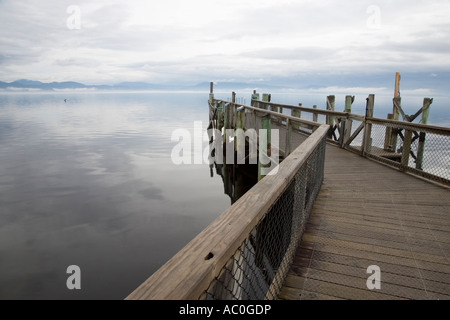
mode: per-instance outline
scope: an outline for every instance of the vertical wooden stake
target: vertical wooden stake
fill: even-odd
[[[232,101],[231,107],[232,105],[231,112],[231,128],[235,128],[236,126],[236,93],[234,92],[232,92]]]
[[[409,157],[411,149],[412,134],[412,130],[405,130],[405,134],[403,144],[403,148],[401,160],[402,170],[406,170],[407,166],[408,168],[409,161]]]
[[[270,166],[270,162],[269,164],[263,164],[262,165],[261,160],[266,160],[269,158],[271,145],[270,146],[271,140],[271,136],[270,132],[271,128],[271,119],[270,115],[267,115],[261,118],[261,129],[265,129],[266,131],[266,138],[267,138],[265,146],[262,146],[261,143],[259,147],[258,164],[258,181],[262,179],[264,176],[261,172],[261,168],[264,167]],[[264,147],[265,147],[266,151],[266,155],[262,152]],[[260,135],[260,141],[261,139],[261,133]]]
[[[318,115],[317,113],[313,113],[313,120],[314,122],[318,122]],[[317,105],[313,105],[313,109],[317,109]]]
[[[235,142],[235,148],[237,152],[237,164],[245,164],[245,137],[244,133],[245,121],[245,109],[241,108],[243,109],[237,111],[236,127]]]
[[[252,104],[251,105],[255,107],[259,107],[259,105],[256,101],[260,99],[260,95],[255,91],[257,90],[254,90],[251,98],[252,102]]]
[[[374,104],[374,99],[375,97],[372,93],[367,99],[366,107],[365,124],[363,137],[362,154],[363,155],[370,154],[372,145],[372,140],[371,136],[372,124],[371,124],[367,122],[367,118],[372,118],[373,116]]]
[[[291,110],[291,116],[300,118],[301,117],[301,113],[300,110],[292,109]],[[296,123],[290,123],[291,126],[296,126],[294,127],[298,128],[298,124]]]
[[[385,133],[385,139],[384,146],[384,150],[389,151],[393,151],[395,152],[395,150],[393,150],[391,143],[392,135],[392,127],[388,126],[386,126]],[[393,114],[388,114],[387,117],[388,120],[392,120],[393,118]]]
[[[395,82],[394,97],[399,97],[400,95],[400,74],[401,73],[397,72],[396,71]]]
[[[285,154],[285,158],[290,155],[291,151],[291,142],[292,130],[292,126],[289,118],[287,118],[286,121],[286,129],[287,127],[286,134],[286,141]]]
[[[213,88],[214,84],[213,82],[210,82],[210,88],[209,99],[209,103],[212,105],[214,98]]]
[[[423,163],[424,149],[426,133],[424,132],[420,132],[417,153],[416,168],[420,170],[423,170]],[[428,120],[429,112],[431,103],[433,102],[433,99],[427,98],[425,98],[423,103],[422,112],[422,118],[421,123],[423,124],[427,124]]]
[[[327,124],[330,126],[330,129],[328,133],[328,138],[332,138],[333,127],[334,123],[334,116],[330,115],[327,115],[326,117],[327,121],[326,119]],[[327,107],[326,105],[327,110],[332,111],[336,110],[335,109],[335,96],[333,95],[327,97]]]
[[[384,144],[385,149],[394,151],[395,152],[396,150],[398,130],[395,128],[386,128],[386,134],[390,134],[388,138],[385,137],[385,146]],[[400,82],[401,77],[399,72],[396,72],[395,78],[394,99],[400,99]],[[395,105],[395,102],[393,105],[392,119],[395,120],[399,120],[399,115],[400,115],[399,111]],[[398,102],[400,107],[400,100]]]
[[[348,118],[348,115],[344,123],[343,136],[342,143],[341,147],[345,147],[347,142],[349,139],[351,135],[352,128],[352,124],[353,120]],[[350,115],[351,111],[352,104],[354,101],[355,97],[353,96],[346,96],[345,101],[345,107],[344,112],[349,113]]]
[[[221,131],[224,125],[224,123],[222,119],[224,114],[224,104],[225,103],[221,102],[218,104],[217,117],[217,129]]]
[[[263,93],[262,97],[262,101],[265,102],[269,102],[269,94],[265,93]],[[263,109],[268,110],[268,105],[266,104],[265,103]]]
[[[390,145],[393,151],[396,152],[397,147],[398,133],[399,129],[395,128],[392,128],[391,131],[392,131],[391,136]],[[401,107],[401,96],[400,98],[399,96],[394,98],[394,107],[395,111],[393,114],[393,120],[399,120],[399,111],[395,105],[397,104],[397,105]]]

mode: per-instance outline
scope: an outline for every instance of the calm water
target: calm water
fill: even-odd
[[[173,129],[184,128],[193,131],[194,121],[202,120],[207,125],[207,94],[119,94],[103,93],[96,94],[0,94],[0,299],[123,299],[230,205],[230,198],[225,195],[221,177],[210,178],[209,165],[174,165],[171,160],[171,150],[177,143],[170,140]],[[81,267],[81,290],[69,291],[66,286],[66,268],[72,264]]]
[[[171,140],[172,131],[183,127],[193,133],[194,121],[202,121],[205,128],[208,120],[207,93],[109,93],[0,94],[0,299],[123,299],[227,208],[230,204],[230,198],[224,194],[222,179],[216,176],[211,178],[208,164],[176,166],[171,160],[171,150],[177,143]],[[290,94],[272,94],[272,100],[281,103],[325,106],[325,96]],[[446,99],[435,98],[428,123],[450,127],[450,106]],[[81,290],[68,290],[66,268],[71,265],[78,265],[81,269]],[[392,98],[375,96],[375,116],[385,118],[387,113],[392,111]],[[424,97],[412,97],[404,100],[405,113],[414,114],[421,105]],[[354,113],[364,114],[366,96],[357,96],[353,108]],[[343,109],[344,95],[336,97],[337,111]],[[216,94],[216,98],[227,99],[231,94]],[[251,96],[238,96],[248,104]]]

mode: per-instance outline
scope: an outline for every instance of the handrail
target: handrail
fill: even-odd
[[[250,110],[266,114],[268,114],[272,115],[276,117],[288,119],[293,122],[297,122],[305,124],[314,127],[318,127],[322,124],[313,121],[307,120],[292,116],[269,110],[259,108],[245,105],[236,103],[233,105],[245,107],[243,108],[249,110]],[[222,100],[214,99],[214,101],[221,103],[228,103],[233,104],[233,103]]]
[[[294,177],[307,162],[310,155],[323,143],[329,129],[329,125],[320,125],[309,137],[286,158],[280,164],[276,175],[268,175],[259,182],[182,249],[127,297],[126,299],[187,300],[198,299],[215,279],[223,268],[252,231],[265,216],[271,207],[287,187]]]

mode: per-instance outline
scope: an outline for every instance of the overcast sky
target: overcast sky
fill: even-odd
[[[133,0],[69,0],[0,0],[0,81],[11,81],[23,78],[47,82],[72,80],[90,84],[110,84],[126,81],[166,82],[189,83],[230,80],[245,81],[270,81],[276,79],[349,74],[369,74],[404,72],[415,72],[434,77],[450,73],[450,0],[373,0],[369,1],[293,0],[173,0],[155,1]]]

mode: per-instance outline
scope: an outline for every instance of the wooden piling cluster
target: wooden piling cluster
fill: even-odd
[[[271,254],[280,258],[271,282],[265,282],[268,291],[257,296],[258,299],[275,298],[284,280],[300,237],[299,231],[287,223],[284,227],[291,233],[290,238],[286,238],[286,230],[281,231],[277,229],[265,231],[275,233],[274,238],[285,238],[287,248],[274,247],[274,243],[263,239],[267,233],[258,231],[264,223],[266,217],[270,214],[272,219],[278,220],[275,204],[286,194],[290,197],[293,191],[300,193],[295,199],[295,207],[303,209],[298,214],[305,214],[306,208],[310,211],[323,180],[323,166],[325,154],[325,140],[328,129],[327,125],[313,122],[281,114],[275,111],[262,109],[250,106],[241,106],[235,103],[235,93],[231,102],[213,99],[212,84],[209,101],[210,114],[215,120],[212,126],[217,129],[246,127],[244,119],[246,112],[252,120],[263,118],[258,126],[270,128],[271,116],[282,118],[287,121],[298,122],[315,130],[300,146],[292,150],[277,167],[277,175],[267,175],[237,201],[127,297],[126,299],[152,299],[161,300],[168,299],[183,300],[202,299],[209,294],[217,294],[219,299],[231,297],[238,298],[242,295],[242,281],[248,277],[255,277],[254,268],[263,268],[254,264],[267,263],[271,255],[266,254],[271,250]],[[216,292],[215,287],[219,281],[225,282],[230,289]],[[267,281],[268,275],[263,276],[259,270],[254,281]],[[248,243],[256,248],[256,252],[241,248]],[[243,259],[247,259],[247,264],[253,264],[251,268],[242,268]],[[294,204],[290,203],[284,210],[293,210]],[[231,269],[233,276],[226,276]],[[250,276],[243,272],[254,272]],[[267,94],[266,99],[267,104],[270,99]],[[244,250],[247,254],[243,254],[240,250]],[[301,221],[298,217],[295,221]]]
[[[401,100],[397,84],[396,89],[398,93],[393,100],[393,113],[388,115],[387,119],[374,118],[375,94],[370,94],[366,100],[366,108],[364,116],[352,113],[352,106],[355,96],[346,95],[343,113],[336,110],[336,101],[333,95],[327,96],[325,109],[320,109],[315,105],[311,108],[304,107],[301,103],[297,106],[275,103],[271,101],[272,96],[268,93],[260,94],[253,90],[251,106],[242,106],[253,114],[253,121],[256,122],[256,112],[261,115],[261,120],[260,128],[270,128],[272,122],[282,125],[288,133],[286,137],[285,148],[280,155],[289,155],[291,148],[291,130],[298,130],[310,135],[318,121],[319,114],[325,116],[325,123],[329,125],[328,141],[350,151],[355,152],[365,157],[380,161],[405,172],[446,184],[450,184],[450,177],[429,172],[423,169],[425,146],[425,138],[428,133],[446,139],[443,144],[449,145],[450,128],[428,125],[427,122],[432,98],[424,98],[423,106],[412,116],[406,115],[401,107]],[[372,126],[385,126],[385,137],[380,137],[378,131],[374,133]],[[302,119],[303,114],[312,113],[312,121]],[[412,123],[420,114],[422,114],[421,123]],[[416,153],[412,149],[412,144],[418,140]],[[283,111],[288,109],[292,110],[290,116],[284,115]],[[222,100],[214,100],[219,105],[224,104]],[[385,143],[380,145],[378,140],[382,140]],[[416,164],[411,165],[411,157]],[[355,142],[359,136],[361,141]],[[360,123],[356,127],[354,123]],[[374,138],[378,138],[375,144]],[[398,120],[401,115],[402,120]],[[401,148],[398,147],[401,142]]]
[[[241,296],[239,280],[244,269],[236,270],[238,265],[242,265],[243,256],[239,249],[257,227],[295,178],[302,174],[307,181],[310,173],[301,171],[324,161],[324,151],[321,159],[309,159],[322,145],[325,151],[325,139],[340,148],[333,148],[347,155],[345,149],[376,160],[385,159],[391,167],[396,162],[401,170],[415,173],[424,171],[407,166],[413,135],[419,137],[419,145],[426,140],[420,136],[430,133],[446,138],[450,137],[450,129],[390,119],[378,119],[373,117],[375,95],[368,95],[365,115],[351,114],[351,106],[354,100],[354,96],[346,96],[344,112],[335,111],[336,102],[333,96],[328,96],[325,111],[316,107],[308,108],[301,105],[295,106],[273,103],[269,94],[263,94],[261,101],[259,92],[253,91],[251,106],[236,104],[236,93],[232,94],[231,102],[215,99],[211,82],[209,100],[211,127],[221,129],[282,128],[286,134],[284,150],[280,150],[283,158],[277,175],[270,175],[261,180],[155,273],[127,297],[127,299],[174,299],[181,300],[202,298],[207,290],[216,282],[225,277],[220,273],[224,270],[231,270],[239,275],[238,279],[231,277],[232,287],[231,292],[233,297]],[[383,125],[390,129],[384,141],[390,143],[395,135],[404,141],[400,161],[394,161],[380,153],[380,149],[388,155],[397,153],[373,145],[372,133],[374,125]],[[424,174],[420,175],[450,185],[448,179]],[[292,141],[295,133],[295,137],[304,136],[306,140],[299,146]],[[427,100],[422,111],[425,119],[432,100]],[[300,118],[304,113],[313,113],[313,122]],[[285,277],[287,271],[285,269],[275,276],[278,282]],[[318,115],[326,115],[326,124],[317,123]],[[309,190],[305,182],[301,188],[301,194],[306,196]],[[362,133],[362,143],[356,146],[351,144]],[[244,141],[235,140],[234,149],[241,148]],[[291,115],[282,114],[284,109],[291,109]],[[287,254],[282,260],[282,264],[288,264]],[[265,298],[277,296],[271,291]],[[345,170],[354,172],[353,168],[347,166]],[[361,123],[358,127],[352,128],[355,122]],[[266,150],[271,150],[272,146],[266,144]],[[303,202],[298,208],[307,208]],[[333,167],[340,168],[342,161]],[[378,168],[370,169],[378,174]],[[315,187],[320,189],[321,181]],[[382,190],[382,195],[386,196],[386,191]],[[309,206],[313,206],[315,196]],[[228,133],[224,130],[225,140]],[[364,180],[365,186],[371,187]],[[354,178],[361,183],[362,179]],[[333,205],[330,212],[336,209]],[[267,157],[273,156],[268,152]],[[290,242],[289,247],[295,246]],[[270,137],[266,142],[270,144]],[[385,182],[390,179],[381,179]]]

